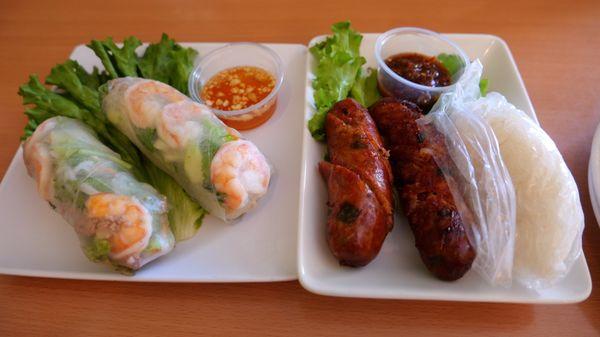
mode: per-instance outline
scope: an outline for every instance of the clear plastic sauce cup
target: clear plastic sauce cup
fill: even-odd
[[[384,96],[393,96],[410,101],[418,105],[425,113],[429,111],[440,95],[442,93],[452,90],[456,82],[460,79],[469,61],[464,51],[451,41],[437,33],[425,29],[409,27],[392,29],[380,35],[377,39],[375,49],[375,54],[378,65],[378,85],[381,92]],[[450,85],[434,87],[415,83],[395,73],[385,62],[389,57],[405,53],[417,53],[429,56],[436,57],[441,54],[457,55],[462,62],[457,70],[452,76]]]
[[[196,101],[207,105],[227,125],[239,130],[245,130],[254,128],[266,122],[275,112],[277,103],[277,96],[283,82],[284,76],[281,59],[273,50],[261,44],[245,42],[228,44],[205,55],[190,74],[188,85],[190,96]],[[202,89],[213,77],[223,71],[237,67],[257,67],[269,73],[274,79],[274,86],[270,93],[257,103],[238,110],[222,110],[212,107],[202,99]]]

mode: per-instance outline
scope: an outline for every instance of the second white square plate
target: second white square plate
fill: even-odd
[[[365,267],[356,269],[340,266],[329,250],[325,239],[326,209],[327,194],[325,185],[317,172],[317,163],[323,159],[325,146],[313,140],[308,129],[304,126],[303,143],[303,160],[300,189],[303,193],[300,200],[298,265],[300,283],[310,291],[325,295],[356,297],[469,301],[537,303],[565,303],[581,301],[588,297],[591,291],[591,279],[584,255],[578,259],[567,277],[553,287],[538,293],[515,284],[509,289],[489,286],[475,272],[469,272],[460,280],[453,282],[440,281],[430,274],[423,264],[414,245],[414,238],[404,217],[396,213],[394,230],[389,233],[377,258]],[[533,108],[515,63],[506,43],[498,37],[488,35],[452,34],[446,36],[461,46],[471,59],[479,58],[484,66],[484,77],[489,79],[490,91],[497,91],[537,121]],[[307,55],[306,107],[305,124],[314,113],[311,83],[315,66],[313,56]],[[367,60],[366,66],[375,68],[374,47],[377,34],[364,34],[360,52]],[[310,45],[323,38],[318,37],[312,40]]]

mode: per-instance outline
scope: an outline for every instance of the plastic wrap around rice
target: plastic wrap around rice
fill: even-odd
[[[481,64],[477,61],[468,66],[453,92],[443,94],[431,112],[417,121],[419,126],[431,124],[439,132],[444,135],[447,150],[452,162],[448,167],[444,167],[443,172],[448,181],[454,198],[464,200],[457,205],[465,205],[466,209],[459,209],[462,219],[473,219],[465,224],[465,229],[477,255],[472,267],[477,272],[492,285],[510,286],[512,282],[513,259],[515,236],[516,204],[513,184],[500,152],[499,145],[490,125],[480,116],[471,110],[471,104],[480,97],[479,80],[482,69]],[[421,133],[431,129],[422,127]],[[444,164],[436,158],[439,164]]]
[[[585,224],[583,212],[576,183],[562,156],[554,142],[543,129],[523,112],[519,110],[498,93],[491,93],[479,100],[473,111],[481,115],[492,127],[497,137],[502,155],[511,175],[517,196],[517,219],[514,268],[515,278],[528,287],[538,289],[545,288],[554,284],[568,273],[574,262],[582,253],[582,235]]]
[[[544,130],[526,114],[507,101],[505,97],[495,91],[480,98],[478,86],[483,66],[476,60],[468,68],[455,93],[438,104],[438,110],[444,108],[447,114],[428,116],[422,120],[433,122],[449,137],[448,144],[453,150],[459,173],[472,184],[462,184],[473,191],[473,186],[477,187],[481,207],[485,226],[479,226],[479,230],[487,228],[487,235],[475,234],[474,239],[478,245],[487,245],[486,249],[500,257],[508,258],[510,246],[510,228],[506,226],[511,215],[499,182],[508,181],[500,169],[502,165],[508,170],[516,198],[516,222],[514,232],[514,258],[512,262],[512,278],[529,288],[542,289],[551,286],[566,276],[575,261],[582,253],[582,235],[584,227],[584,217],[576,183],[556,145]],[[499,149],[503,164],[499,166],[498,156],[489,156],[494,148]],[[502,260],[494,257],[482,266],[487,268]],[[485,128],[493,132],[494,140],[481,133]],[[470,203],[476,208],[477,204]]]

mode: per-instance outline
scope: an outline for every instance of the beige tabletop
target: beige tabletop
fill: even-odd
[[[490,33],[504,38],[512,51],[542,125],[557,143],[577,181],[586,217],[584,249],[595,287],[600,286],[600,231],[592,211],[587,186],[587,168],[592,136],[600,117],[600,1],[513,1],[499,0],[482,2],[457,0],[436,3],[432,1],[290,1],[175,1],[128,0],[91,2],[58,0],[41,2],[0,0],[0,176],[4,173],[18,146],[25,119],[17,89],[30,73],[47,74],[53,65],[66,59],[74,46],[94,38],[136,36],[144,41],[156,41],[163,31],[182,41],[242,41],[307,43],[313,36],[326,33],[333,22],[349,18],[360,32],[380,32],[398,26],[420,26],[446,33]],[[510,336],[596,336],[600,334],[600,292],[596,288],[585,302],[571,305],[531,305],[352,299],[317,296],[306,291],[296,282],[253,284],[152,284],[80,281],[0,276],[0,336],[135,336],[233,335],[256,336],[278,335],[311,336],[329,335]]]

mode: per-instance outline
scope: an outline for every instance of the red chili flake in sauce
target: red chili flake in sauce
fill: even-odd
[[[269,95],[274,88],[275,84],[275,77],[265,70],[258,67],[250,66],[238,66],[221,71],[208,80],[202,89],[201,94],[202,99],[209,107],[225,111],[231,111],[244,109],[258,103]]]

